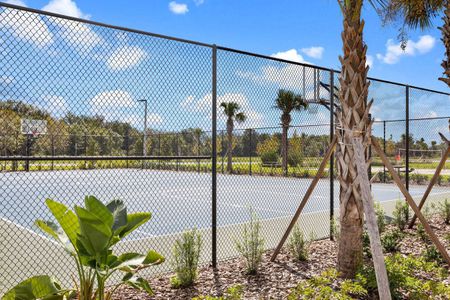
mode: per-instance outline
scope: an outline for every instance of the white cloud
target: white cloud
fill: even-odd
[[[291,49],[284,52],[279,52],[271,55],[271,57],[287,60],[295,62],[304,63],[305,61],[303,57],[298,53],[296,49]]]
[[[194,2],[197,6],[201,5],[206,1],[204,0],[194,0]]]
[[[106,42],[97,33],[93,30],[92,30],[91,26],[87,24],[69,20],[52,17],[49,17],[53,24],[59,27],[60,30],[58,32],[63,39],[81,54],[86,54],[90,52],[93,48]]]
[[[304,67],[299,65],[289,64],[284,66],[276,66],[268,65],[262,67],[260,72],[248,72],[238,71],[237,75],[242,78],[249,79],[260,84],[272,84],[277,85],[278,88],[283,88],[296,90],[296,92],[302,92],[305,87],[305,93],[312,88],[314,81],[314,69],[310,67]],[[305,73],[305,81],[303,81],[303,70]],[[323,80],[320,77],[319,80]]]
[[[387,64],[394,64],[399,61],[401,56],[414,56],[420,54],[424,54],[430,51],[434,47],[436,43],[436,39],[429,35],[421,36],[417,42],[412,41],[408,39],[405,50],[401,49],[401,43],[396,43],[391,39],[388,40],[386,44],[386,52],[384,55],[379,53],[377,54],[377,58],[381,61]]]
[[[239,104],[242,111],[247,115],[247,119],[244,123],[240,124],[236,124],[236,128],[240,128],[259,127],[263,125],[264,118],[262,114],[253,109],[245,95],[240,93],[226,93],[217,97],[217,112],[218,120],[224,122],[226,121],[226,117],[223,113],[223,109],[219,106],[223,102],[235,102]],[[213,94],[209,93],[200,98],[196,98],[195,96],[191,95],[188,96],[180,103],[181,107],[188,111],[197,112],[202,112],[208,114],[211,118],[212,95]]]
[[[110,115],[111,113],[115,113],[119,114],[122,112],[117,108],[128,108],[133,107],[136,103],[129,92],[122,90],[113,90],[99,93],[90,100],[90,104],[92,113],[102,115]]]
[[[172,13],[177,14],[186,14],[189,10],[187,4],[182,3],[178,3],[175,1],[173,1],[169,3],[169,9]]]
[[[110,69],[115,70],[123,70],[134,66],[140,63],[147,55],[145,51],[139,47],[135,46],[125,46],[119,48],[115,50],[107,60],[107,65]]]
[[[52,113],[57,117],[60,117],[65,115],[65,114],[68,110],[68,106],[66,101],[64,97],[55,95],[48,95],[43,98],[44,102],[44,109],[48,110]]]
[[[324,48],[322,47],[313,46],[313,47],[306,48],[302,48],[301,51],[311,58],[320,59],[322,58],[324,52]]]
[[[45,11],[47,11],[55,13],[73,17],[78,18],[82,18],[89,19],[90,16],[85,14],[80,10],[75,2],[71,0],[51,0],[49,3],[42,8]]]
[[[91,26],[87,24],[53,17],[48,17],[54,24],[60,28],[58,32],[64,40],[81,53],[85,53],[88,52],[98,45],[104,43],[104,40],[94,31],[93,31]],[[77,18],[89,19],[90,15],[83,13],[74,1],[70,0],[51,0],[47,5],[43,7],[43,10]]]
[[[147,120],[148,124],[154,125],[163,123],[163,117],[156,113],[151,113],[147,116]]]
[[[5,3],[19,6],[26,7],[28,6],[25,4],[26,3],[20,0],[8,0],[6,1],[5,2]]]
[[[53,42],[53,36],[48,27],[40,15],[25,11],[17,11],[7,8],[5,8],[0,14],[0,28],[6,28],[14,36],[19,39],[29,42],[39,48],[44,48]],[[26,5],[22,2],[23,5]]]
[[[369,66],[367,67],[372,68],[373,66],[374,61],[374,57],[371,55],[367,55],[366,58],[366,66]]]

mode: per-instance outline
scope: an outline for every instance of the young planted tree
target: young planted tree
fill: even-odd
[[[223,112],[227,119],[227,172],[231,174],[232,172],[232,161],[233,139],[234,122],[240,123],[242,123],[246,120],[246,116],[242,111],[241,113],[241,108],[239,104],[235,102],[223,102],[219,105],[223,108]]]
[[[288,132],[292,118],[291,115],[292,111],[300,111],[306,109],[308,105],[304,98],[300,95],[298,95],[291,91],[280,89],[278,92],[277,98],[275,99],[276,105],[274,106],[282,112],[281,118],[282,132],[282,141],[281,145],[282,159],[282,166],[285,174],[287,173],[288,167]]]
[[[402,47],[406,47],[407,37],[405,33],[405,28],[408,27],[412,29],[425,29],[431,27],[433,19],[440,14],[443,13],[442,19],[444,22],[443,26],[438,28],[442,31],[442,40],[446,50],[444,59],[441,65],[444,70],[443,72],[444,76],[438,79],[450,86],[450,0],[390,0],[387,8],[385,12],[386,21],[391,22],[397,20],[402,22],[401,36],[402,43]]]
[[[363,40],[364,21],[361,16],[363,4],[369,3],[376,8],[384,6],[383,0],[366,0],[337,0],[343,15],[343,31],[341,36],[343,44],[343,55],[339,57],[341,64],[341,71],[339,79],[340,85],[339,98],[341,105],[341,109],[337,114],[339,125],[336,133],[339,142],[336,149],[336,157],[340,187],[340,234],[338,254],[338,270],[343,277],[352,278],[356,275],[357,270],[362,261],[363,253],[363,246],[362,241],[364,213],[361,190],[359,183],[354,149],[350,146],[355,134],[360,135],[366,151],[370,136],[370,126],[369,111],[370,107],[367,102],[369,83],[367,79],[368,68],[366,64],[366,55],[367,47]],[[365,159],[368,164],[368,154]]]

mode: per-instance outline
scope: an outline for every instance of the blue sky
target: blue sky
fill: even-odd
[[[151,98],[150,123],[153,128],[178,130],[189,126],[207,128],[210,124],[210,53],[208,49],[195,49],[190,46],[166,45],[163,41],[134,34],[123,34],[93,26],[80,26],[51,18],[28,18],[30,24],[22,24],[20,16],[6,11],[8,18],[0,19],[0,30],[5,33],[2,57],[5,66],[0,72],[0,97],[28,101],[53,110],[90,114],[103,114],[110,120],[119,119],[128,121],[139,127],[142,119],[142,106],[136,103],[139,98]],[[336,1],[327,0],[311,1],[212,0],[134,1],[130,4],[123,1],[47,0],[8,0],[12,3],[131,28],[200,41],[327,67],[339,69],[338,56],[341,51],[341,15]],[[272,108],[278,87],[288,88],[308,96],[315,94],[311,84],[314,75],[311,69],[306,70],[307,83],[304,90],[301,81],[303,69],[297,66],[223,53],[219,53],[219,101],[235,101],[240,103],[250,117],[243,127],[276,126],[279,122],[279,114]],[[369,47],[370,76],[446,91],[446,87],[436,79],[442,73],[440,65],[444,51],[437,28],[422,32],[410,32],[407,51],[400,50],[395,26],[385,28],[370,6],[363,9],[366,22],[365,39]],[[370,95],[378,101],[373,110],[376,119],[398,119],[404,116],[403,89],[374,85]],[[439,110],[435,107],[449,102],[449,97],[416,94],[417,104],[412,105],[412,116],[449,116],[450,104]],[[313,113],[294,116],[294,124],[326,123],[329,119],[326,110],[319,109]],[[327,97],[326,91],[319,91],[320,96]],[[325,74],[320,74],[322,80],[328,80]]]
[[[173,1],[153,0],[149,1],[137,0],[131,1],[81,0],[72,1],[64,0],[49,1],[35,0],[23,0],[25,4],[33,8],[55,10],[59,12],[88,18],[98,21],[159,33],[231,47],[269,55],[294,49],[307,61],[316,64],[335,68],[339,68],[338,57],[341,50],[340,32],[341,28],[341,16],[336,0],[305,1],[293,0],[274,1],[260,0],[182,0]],[[396,44],[397,28],[393,26],[383,27],[378,17],[369,5],[363,11],[366,22],[365,39],[369,47],[368,53],[373,59],[373,66],[370,72],[371,76],[443,90],[447,87],[435,79],[441,74],[440,63],[443,57],[444,49],[439,39],[441,35],[435,27],[424,32],[410,32],[410,39],[416,44],[422,35],[429,35],[434,41],[431,46],[400,54],[398,61],[384,61],[377,58],[377,54],[385,55],[390,38]],[[321,58],[311,57],[300,50],[313,47],[323,47]],[[442,22],[438,18],[434,23],[437,27]],[[78,11],[74,10],[73,4]]]

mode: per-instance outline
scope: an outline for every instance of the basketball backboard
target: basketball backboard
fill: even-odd
[[[28,119],[21,119],[21,130],[22,134],[31,135],[35,136],[38,135],[46,134],[47,132],[47,122],[46,120]]]

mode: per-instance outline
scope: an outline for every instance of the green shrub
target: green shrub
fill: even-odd
[[[85,208],[78,206],[73,211],[61,203],[49,199],[45,200],[47,205],[60,226],[50,221],[36,220],[37,227],[61,244],[74,260],[78,273],[77,292],[79,300],[111,300],[116,287],[125,284],[152,294],[151,287],[147,281],[135,274],[140,270],[163,262],[165,258],[151,249],[146,255],[135,253],[124,253],[117,256],[113,254],[112,247],[151,218],[151,213],[127,213],[127,209],[122,201],[115,200],[105,205],[93,196],[86,196],[85,201]],[[63,290],[56,281],[48,276],[37,276],[24,281],[5,294],[4,300],[15,299],[24,292],[32,293],[24,299],[61,299],[73,290]],[[107,282],[111,275],[120,271],[125,274],[119,283],[106,290]]]
[[[393,212],[393,217],[394,217],[393,221],[396,226],[402,231],[404,230],[408,222],[409,218],[409,206],[407,202],[400,200],[396,202],[395,208]]]
[[[439,212],[440,216],[445,220],[443,221],[447,224],[450,224],[450,200],[449,202],[446,198],[444,202],[439,202],[438,207]]]
[[[393,230],[382,235],[381,239],[381,243],[385,252],[396,252],[398,251],[400,247],[400,243],[403,237],[403,233],[397,230]]]
[[[363,253],[366,257],[371,258],[372,258],[372,255],[370,245],[370,239],[367,230],[364,230],[362,238],[363,246]]]
[[[421,224],[423,223],[419,223],[417,226],[417,234],[422,241],[426,243],[428,243],[430,241],[428,235],[425,230],[423,225]]]
[[[313,239],[312,235],[309,240],[305,238],[303,233],[299,227],[298,225],[295,225],[292,232],[290,239],[289,238],[288,249],[289,251],[296,261],[306,261],[308,258],[309,247]]]
[[[263,164],[276,163],[279,161],[279,156],[278,152],[264,152],[260,154],[260,157]]]
[[[332,268],[323,272],[320,276],[316,276],[310,279],[300,282],[294,290],[288,295],[288,300],[307,299],[352,299],[364,297],[368,295],[367,290],[362,286],[366,283],[360,275],[356,280],[340,280],[338,272]]]
[[[395,254],[385,258],[386,267],[388,275],[391,292],[393,299],[405,299],[404,295],[406,294],[408,299],[447,299],[450,294],[450,287],[442,282],[448,275],[447,271],[437,266],[436,263],[426,262],[422,257],[404,256],[400,254]],[[375,293],[377,289],[377,284],[374,270],[372,266],[365,266],[357,276],[362,279],[365,288],[371,293]]]
[[[239,300],[243,299],[243,292],[244,290],[242,285],[236,285],[229,287],[226,291],[224,296],[217,297],[209,296],[201,296],[195,297],[191,300]]]
[[[431,245],[427,247],[426,248],[422,253],[422,255],[427,262],[432,262],[441,263],[443,262],[443,258],[441,254],[434,245],[432,247]]]
[[[428,178],[428,176],[421,174],[411,174],[410,179],[418,184],[423,184],[427,182]]]
[[[173,250],[174,261],[172,263],[176,273],[176,275],[170,279],[172,286],[176,288],[181,287],[186,287],[192,285],[195,281],[197,277],[197,270],[201,251],[202,241],[201,235],[197,232],[196,228],[188,232],[184,232],[181,238],[176,240]]]
[[[250,220],[249,224],[245,224],[243,230],[243,241],[241,242],[237,241],[236,244],[237,249],[243,257],[245,261],[246,273],[250,275],[256,274],[259,266],[262,260],[262,256],[264,249],[264,240],[260,234],[260,227],[261,227],[259,219],[252,209],[250,211]]]
[[[303,160],[303,150],[301,137],[298,135],[296,130],[295,130],[292,136],[289,140],[288,153],[288,162],[289,166],[294,167],[300,166]]]
[[[257,145],[257,153],[261,158],[262,163],[271,163],[278,162],[279,158],[279,154],[280,144],[279,139],[275,135],[270,138],[265,140]]]
[[[385,212],[382,206],[379,202],[375,202],[375,210],[377,221],[378,229],[380,234],[384,232],[386,227],[386,221]]]

